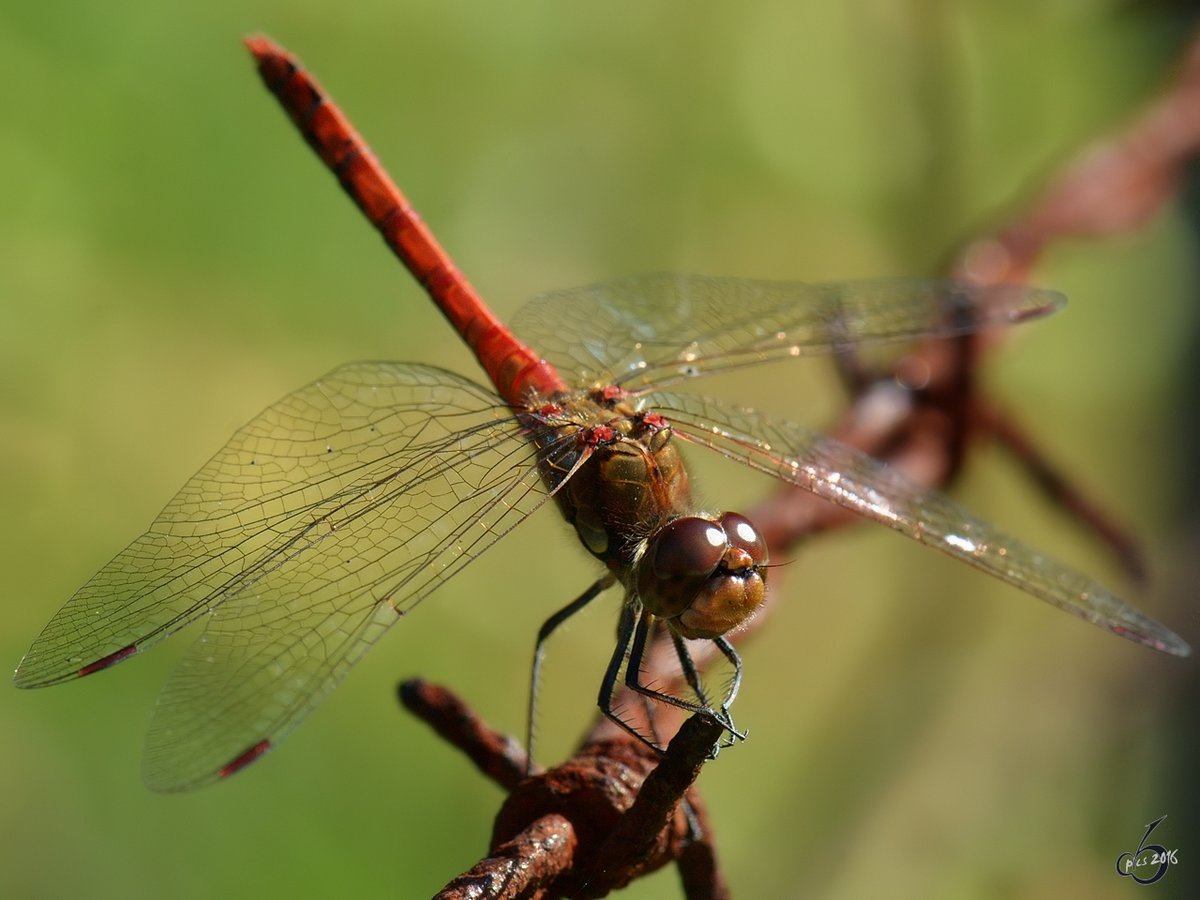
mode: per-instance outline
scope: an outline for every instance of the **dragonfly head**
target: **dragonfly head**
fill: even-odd
[[[666,619],[673,630],[685,638],[711,638],[720,636],[747,620],[761,604],[765,596],[765,568],[768,558],[766,543],[750,521],[738,513],[727,513],[716,519],[700,516],[686,516],[671,521],[653,532],[637,565],[636,586],[640,600],[651,613]]]

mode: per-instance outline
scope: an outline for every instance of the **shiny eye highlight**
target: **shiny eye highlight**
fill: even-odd
[[[725,551],[727,540],[726,534],[718,524],[710,520],[698,517],[683,517],[673,521],[659,529],[652,537],[647,552],[647,561],[658,578],[669,579],[699,576],[707,577],[719,564]]]
[[[723,515],[719,521],[730,546],[739,548],[745,551],[753,561],[754,566],[766,565],[768,559],[768,552],[766,542],[753,524],[746,517],[734,512],[728,512]]]

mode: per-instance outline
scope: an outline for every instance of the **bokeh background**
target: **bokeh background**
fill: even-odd
[[[966,237],[1018,207],[1041,178],[1093,137],[1125,122],[1161,84],[1192,28],[1182,4],[1032,0],[692,3],[270,2],[0,3],[0,573],[0,660],[12,667],[61,602],[135,535],[236,427],[276,398],[347,360],[419,360],[479,374],[437,314],[312,157],[258,81],[238,39],[262,30],[296,51],[353,119],[456,259],[503,316],[537,291],[659,269],[809,280],[931,272]],[[702,783],[736,897],[1145,897],[1112,867],[1154,817],[1170,815],[1156,836],[1181,856],[1154,896],[1195,896],[1200,844],[1194,770],[1196,662],[1164,658],[1075,621],[876,527],[806,544],[771,628],[745,648],[748,678],[737,712],[752,738],[705,769]],[[47,691],[0,690],[0,895],[7,897],[425,897],[483,853],[500,793],[394,705],[393,683],[414,673],[450,684],[507,731],[523,729],[528,658],[536,625],[592,578],[576,540],[547,511],[406,619],[278,753],[226,784],[184,796],[152,796],[139,782],[139,752],[155,694],[188,637],[92,679]],[[1028,328],[986,367],[985,379],[1055,458],[1144,539],[1156,575],[1150,590],[1129,589],[1111,563],[1043,500],[1001,452],[979,450],[957,496],[1007,529],[1102,577],[1196,644],[1196,399],[1187,390],[1197,347],[1195,221],[1179,203],[1127,238],[1056,245],[1036,278],[1073,296],[1067,312]],[[543,758],[563,757],[585,725],[610,645],[616,596],[598,603],[552,644],[541,727]],[[722,390],[809,424],[828,422],[842,400],[821,361],[729,382]],[[703,467],[705,496],[744,509],[772,485],[724,467]],[[627,897],[678,897],[670,870],[630,888]]]

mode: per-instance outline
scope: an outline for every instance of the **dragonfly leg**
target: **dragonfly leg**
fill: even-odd
[[[613,575],[607,574],[591,585],[578,597],[549,617],[538,630],[531,673],[531,682],[527,722],[527,774],[531,773],[534,762],[534,739],[537,698],[540,685],[542,664],[544,660],[546,642],[560,625],[583,608],[602,592],[614,584],[615,580]]]
[[[728,730],[734,740],[744,740],[747,732],[740,732],[732,726],[732,721],[729,711],[740,689],[743,675],[743,664],[740,655],[729,640],[723,636],[718,636],[712,640],[719,650],[723,654],[733,667],[733,676],[722,702],[721,711],[729,721]]]
[[[602,714],[636,739],[660,753],[663,749],[654,739],[645,737],[614,709],[613,702],[620,670],[638,637],[638,626],[644,618],[641,603],[634,601],[623,605],[618,624],[617,644],[604,675],[598,697],[598,704]],[[643,646],[646,638],[646,630],[642,627],[640,636]],[[651,716],[651,728],[654,721]]]
[[[745,734],[737,730],[733,723],[729,708],[740,686],[741,672],[740,657],[734,656],[735,671],[733,684],[727,692],[718,714],[713,708],[704,688],[700,677],[683,638],[674,632],[670,634],[684,677],[702,705],[714,713],[732,736],[728,743],[723,742],[718,749],[728,746],[739,739],[744,739]]]
[[[734,680],[719,711],[711,706],[701,685],[699,675],[684,644],[680,641],[675,644],[686,679],[701,702],[691,702],[643,684],[640,680],[642,662],[654,616],[638,604],[626,604],[622,610],[618,628],[617,645],[604,676],[598,699],[599,707],[605,716],[640,741],[661,753],[663,749],[654,730],[653,706],[647,701],[657,701],[690,712],[710,716],[729,731],[734,740],[744,739],[745,734],[736,730],[728,711],[741,683],[741,661],[732,645],[722,639],[718,646],[735,667]],[[647,715],[653,735],[649,738],[636,729],[613,708],[612,703],[621,666],[625,666],[625,685],[647,702]]]
[[[685,679],[696,695],[701,704],[710,707],[710,702],[704,689],[698,672],[681,636],[672,631],[670,635]]]
[[[731,663],[734,669],[733,678],[718,711],[714,709],[704,689],[699,675],[683,638],[672,631],[671,636],[681,669],[688,684],[696,694],[699,702],[709,709],[726,728],[731,736],[731,741],[741,740],[745,738],[745,733],[738,731],[734,725],[729,710],[740,688],[742,676],[742,663],[740,657],[729,641],[722,636],[712,640]]]
[[[642,659],[645,649],[650,626],[654,620],[654,615],[643,610],[638,619],[633,637],[630,643],[629,658],[626,669],[625,682],[627,687],[645,697],[694,713],[699,713],[710,716],[737,737],[742,736],[735,731],[726,709],[714,710],[702,692],[698,692],[698,697],[702,702],[691,702],[643,684],[640,680]],[[690,683],[693,676],[699,684],[699,677],[686,649],[676,644],[677,653],[682,649],[681,664]],[[693,674],[689,677],[686,673],[689,668]]]

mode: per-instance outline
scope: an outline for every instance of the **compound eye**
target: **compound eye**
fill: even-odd
[[[706,577],[716,570],[722,559],[727,546],[726,534],[719,525],[710,520],[698,517],[683,517],[663,526],[652,538],[652,564],[654,574],[660,579],[667,580],[700,576]]]
[[[725,538],[730,546],[742,549],[748,553],[755,566],[765,565],[768,561],[768,551],[766,543],[756,527],[746,517],[734,512],[727,512],[720,518],[719,525],[724,531]]]

